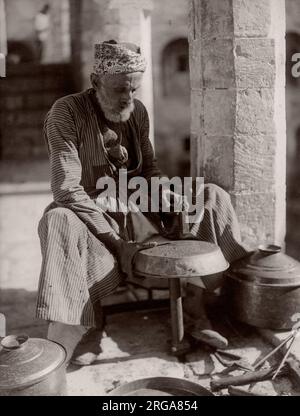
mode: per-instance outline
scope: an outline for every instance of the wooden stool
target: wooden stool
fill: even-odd
[[[187,279],[211,275],[226,270],[229,266],[218,246],[214,244],[201,241],[187,240],[172,241],[161,238],[153,238],[149,241],[163,242],[167,244],[140,251],[136,256],[134,269],[135,275],[151,279],[155,278],[162,279],[168,279],[170,298],[171,326],[172,326],[172,352],[177,355],[181,352],[186,349],[184,341],[184,331],[181,288],[181,279]]]

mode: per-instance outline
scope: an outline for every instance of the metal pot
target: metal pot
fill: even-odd
[[[268,245],[266,246],[260,246],[257,251],[231,265],[230,269],[226,272],[225,287],[229,310],[233,317],[241,321],[256,327],[276,329],[291,329],[295,323],[300,313],[300,263],[281,252],[281,247],[274,245]]]
[[[30,338],[26,335],[10,335],[1,339],[0,346],[0,396],[61,396],[66,395],[66,352],[62,346],[51,341],[35,338]]]

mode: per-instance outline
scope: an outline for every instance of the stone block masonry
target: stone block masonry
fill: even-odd
[[[231,195],[241,224],[243,239],[251,245],[268,241],[284,244],[285,234],[285,170],[286,166],[285,99],[285,6],[284,0],[191,0],[189,38],[190,45],[191,109],[191,153],[192,175],[204,176],[206,182],[214,182],[228,191]]]

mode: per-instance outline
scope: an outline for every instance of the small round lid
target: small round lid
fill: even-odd
[[[34,338],[30,338],[26,335],[10,335],[1,339],[0,344],[0,390],[6,390],[30,385],[44,378],[58,367],[65,361],[66,353],[63,347],[49,340]]]
[[[292,286],[295,285],[300,284],[300,263],[294,259],[283,253],[280,246],[269,244],[271,245],[262,245],[257,248],[259,249],[246,257],[233,263],[228,273],[247,281],[254,282],[257,284],[268,285]]]

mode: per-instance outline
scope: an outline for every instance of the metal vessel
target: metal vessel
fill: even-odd
[[[44,339],[34,338],[30,338],[26,335],[10,335],[1,339],[0,344],[0,396],[61,396],[66,395],[66,371],[65,367],[66,353],[63,347],[56,343]]]
[[[110,392],[109,396],[214,396],[210,391],[198,384],[185,379],[170,377],[152,377],[150,378],[146,378],[134,381],[121,386]]]
[[[163,241],[165,244],[145,250],[139,252],[136,257],[135,262],[135,273],[143,276],[176,278],[181,277],[185,277],[189,278],[210,275],[226,270],[229,266],[222,253],[219,247],[214,244],[202,241],[183,240],[169,241],[165,239],[157,241]]]
[[[233,317],[241,321],[256,327],[276,329],[291,329],[297,320],[300,312],[300,263],[294,259],[283,253],[281,247],[274,245],[267,245],[265,246],[260,246],[257,251],[242,259],[232,264],[230,268],[226,273],[226,285],[225,289],[227,300],[229,310]]]

